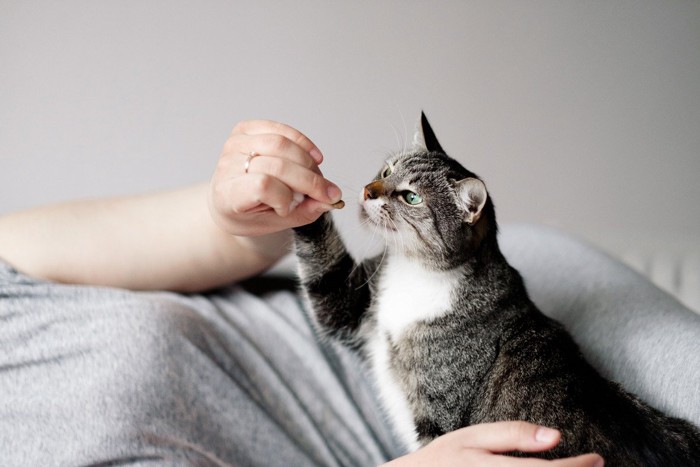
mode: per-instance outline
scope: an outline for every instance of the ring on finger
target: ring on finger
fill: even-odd
[[[260,155],[261,154],[259,154],[255,152],[250,152],[247,157],[244,163],[244,173],[248,174],[250,166],[252,159]]]

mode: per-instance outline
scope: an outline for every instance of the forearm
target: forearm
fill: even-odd
[[[203,184],[181,190],[137,197],[76,202],[36,209],[0,218],[0,256],[25,273],[60,282],[105,285],[137,289],[165,289],[183,291],[198,291],[246,278],[262,271],[272,265],[286,252],[288,233],[284,232],[253,239],[232,236],[213,224],[207,205],[207,185]]]

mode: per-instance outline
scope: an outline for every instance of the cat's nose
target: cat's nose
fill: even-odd
[[[376,199],[384,194],[384,187],[380,181],[375,181],[365,186],[363,193],[364,200],[372,199]]]

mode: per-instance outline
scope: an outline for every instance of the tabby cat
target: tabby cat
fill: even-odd
[[[412,451],[445,433],[468,425],[503,420],[524,420],[561,430],[561,443],[550,451],[534,455],[553,458],[596,452],[604,457],[607,465],[642,466],[696,466],[700,461],[700,432],[688,422],[666,416],[604,378],[584,359],[571,337],[560,324],[542,314],[530,300],[519,273],[509,265],[499,249],[494,206],[482,180],[445,154],[423,114],[416,149],[391,157],[374,180],[361,193],[361,218],[386,238],[386,254],[358,263],[349,255],[328,213],[314,223],[295,229],[295,241],[303,292],[313,311],[314,322],[321,332],[359,351],[370,363],[383,404],[396,430]]]

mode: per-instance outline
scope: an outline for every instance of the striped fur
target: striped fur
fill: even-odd
[[[559,429],[563,439],[555,449],[534,455],[545,457],[561,457],[590,452],[603,454],[607,465],[646,466],[698,465],[700,458],[700,435],[696,427],[682,420],[665,416],[598,374],[584,359],[573,341],[561,325],[540,313],[528,296],[519,273],[508,264],[498,248],[495,207],[478,177],[445,154],[423,117],[423,148],[393,156],[362,195],[362,218],[386,239],[387,254],[357,263],[347,252],[328,213],[312,224],[294,230],[302,287],[320,332],[360,351],[371,365],[387,414],[409,449],[415,449],[445,433],[467,425],[500,420],[525,420]]]

